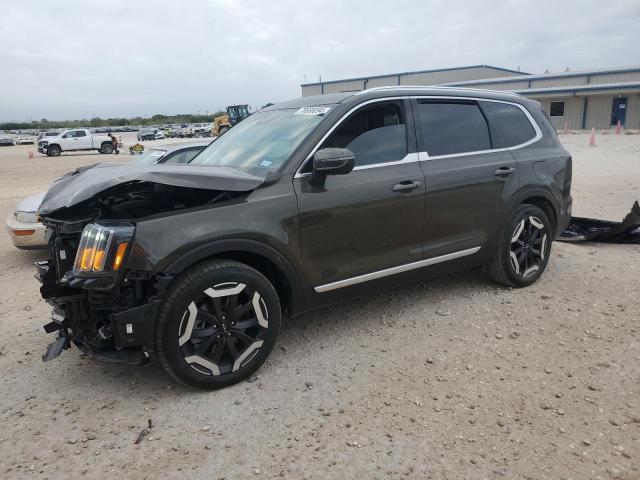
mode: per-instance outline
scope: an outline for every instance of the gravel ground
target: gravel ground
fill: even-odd
[[[17,251],[4,230],[0,236],[0,386],[0,478],[27,478],[228,478],[343,479],[347,478],[536,479],[640,479],[640,282],[638,278],[640,246],[554,243],[551,263],[542,279],[531,288],[515,290],[496,287],[479,274],[459,274],[389,292],[377,292],[347,304],[307,314],[285,323],[272,357],[250,381],[217,392],[199,392],[173,385],[158,367],[132,368],[100,364],[81,356],[74,348],[46,365],[39,359],[50,339],[42,330],[50,312],[39,297],[31,263],[43,257],[40,253]],[[588,135],[576,134],[561,137],[574,157],[574,213],[619,220],[640,196],[640,135],[598,136],[598,147],[587,147]],[[127,158],[98,154],[26,159],[30,146],[0,148],[0,211],[6,216],[19,198],[45,189],[52,179],[78,165]],[[152,426],[139,444],[133,444],[150,419]]]

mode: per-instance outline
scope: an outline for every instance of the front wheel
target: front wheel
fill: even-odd
[[[56,145],[51,145],[47,148],[46,155],[55,157],[60,155],[62,151],[61,150],[60,146]]]
[[[531,285],[542,275],[548,263],[554,233],[553,226],[544,211],[535,205],[522,204],[512,215],[510,219],[506,222],[501,231],[496,252],[492,261],[486,268],[488,275],[494,280],[503,285],[517,288]]]
[[[179,382],[204,389],[214,389],[228,386],[246,379],[262,365],[273,348],[280,327],[281,315],[279,298],[273,286],[261,273],[242,263],[224,260],[215,260],[199,264],[182,274],[170,288],[160,309],[155,335],[155,346],[159,362],[168,374]]]

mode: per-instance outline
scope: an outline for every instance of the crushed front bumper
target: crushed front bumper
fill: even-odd
[[[42,359],[48,361],[56,358],[73,344],[90,357],[104,362],[134,365],[143,365],[149,362],[149,352],[153,351],[155,322],[160,302],[157,300],[128,308],[109,306],[109,296],[99,298],[104,301],[99,302],[86,291],[82,289],[82,280],[65,278],[62,286],[50,286],[53,274],[49,261],[35,262],[37,271],[35,276],[43,285],[41,291],[46,300],[53,308],[50,322],[44,326],[45,332],[55,334],[56,338],[48,347]],[[100,322],[96,322],[98,316],[95,311],[100,311]]]

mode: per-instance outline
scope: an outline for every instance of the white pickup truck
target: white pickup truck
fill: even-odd
[[[59,156],[62,152],[69,151],[96,150],[101,153],[108,154],[113,152],[113,147],[111,139],[108,135],[92,135],[88,129],[69,129],[63,131],[56,136],[45,137],[38,142],[38,151],[49,156]]]

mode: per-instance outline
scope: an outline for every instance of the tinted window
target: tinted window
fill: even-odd
[[[528,141],[535,137],[536,133],[533,127],[523,111],[518,107],[513,105],[497,102],[482,102],[482,106],[492,129],[493,148],[504,148],[519,145]]]
[[[404,110],[401,102],[386,102],[364,107],[353,114],[337,127],[335,131],[324,141],[320,148],[348,148],[354,153],[356,166],[369,165],[402,160],[407,152],[406,129]]]
[[[86,136],[86,132],[81,130],[77,131],[75,133],[76,138],[77,137],[82,137]]]
[[[469,152],[487,150],[491,149],[491,145],[488,127],[484,117],[477,104],[473,102],[464,103],[420,101],[418,105],[419,116],[424,146],[430,156],[435,156]]]

